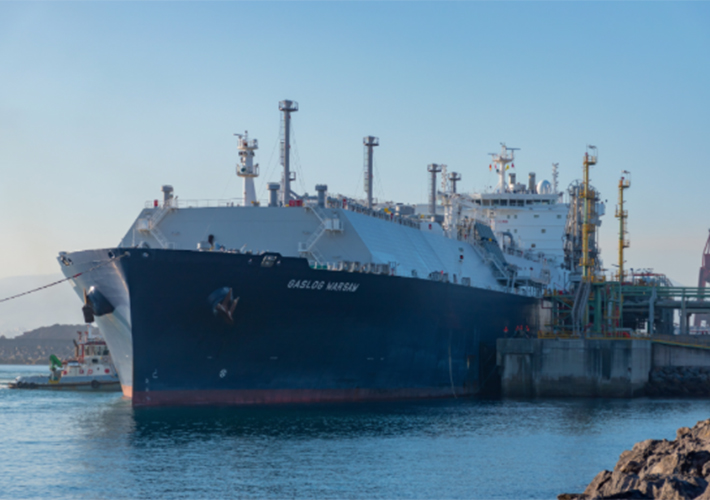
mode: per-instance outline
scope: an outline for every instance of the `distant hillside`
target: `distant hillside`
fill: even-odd
[[[84,331],[87,327],[83,324],[71,325],[67,325],[53,324],[55,325],[42,327],[22,333],[20,336],[14,337],[17,339],[30,339],[63,340],[68,340],[77,339],[78,335],[77,334],[78,331]]]
[[[55,354],[61,359],[74,357],[74,345],[72,340],[77,338],[77,331],[84,330],[86,326],[81,324],[73,325],[64,325],[56,324],[48,327],[42,327],[26,332],[14,338],[6,338],[0,335],[0,364],[47,364],[50,355]]]

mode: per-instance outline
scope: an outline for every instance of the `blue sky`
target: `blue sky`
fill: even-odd
[[[593,183],[609,201],[601,238],[606,266],[616,260],[616,187],[621,169],[631,170],[633,185],[627,193],[631,245],[627,267],[652,267],[685,284],[694,286],[710,221],[708,194],[710,175],[704,150],[710,136],[710,4],[706,2],[175,2],[0,2],[0,233],[0,277],[57,272],[56,252],[116,245],[147,200],[159,197],[161,184],[172,184],[181,199],[214,199],[240,196],[241,187],[234,173],[236,141],[232,134],[246,129],[261,142],[257,158],[263,172],[256,186],[263,197],[265,182],[278,180],[277,154],[273,154],[279,131],[278,100],[296,99],[301,107],[294,120],[299,180],[295,190],[312,192],[315,184],[326,183],[333,192],[362,195],[362,136],[377,135],[382,145],[376,150],[377,197],[407,202],[426,200],[426,165],[436,161],[462,173],[464,190],[481,189],[496,182],[488,172],[489,154],[502,142],[521,148],[515,161],[519,176],[534,170],[539,178],[549,178],[551,164],[559,161],[561,187],[579,177],[586,144],[599,147],[599,163],[592,172]]]

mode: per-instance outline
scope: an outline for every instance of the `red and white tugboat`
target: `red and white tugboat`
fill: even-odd
[[[50,376],[39,375],[18,377],[12,382],[8,384],[8,388],[19,389],[81,390],[100,391],[121,391],[120,382],[109,353],[108,347],[96,328],[88,325],[86,330],[77,332],[79,337],[78,342],[74,340],[75,348],[75,358],[62,361],[55,355],[50,355]]]

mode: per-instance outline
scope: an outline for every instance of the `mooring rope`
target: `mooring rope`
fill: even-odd
[[[91,268],[71,276],[48,284],[37,288],[14,295],[0,300],[0,303],[6,302],[17,298],[37,292],[76,278],[84,274],[86,274],[112,262],[119,260],[129,254],[126,252],[121,255],[113,257]]]

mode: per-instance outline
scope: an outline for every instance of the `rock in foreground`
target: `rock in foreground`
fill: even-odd
[[[644,499],[683,500],[689,499],[710,500],[710,419],[698,422],[692,429],[685,427],[678,429],[676,440],[648,440],[638,443],[629,451],[623,451],[613,471],[603,471],[598,474],[582,494],[563,494],[558,496],[558,500]]]

